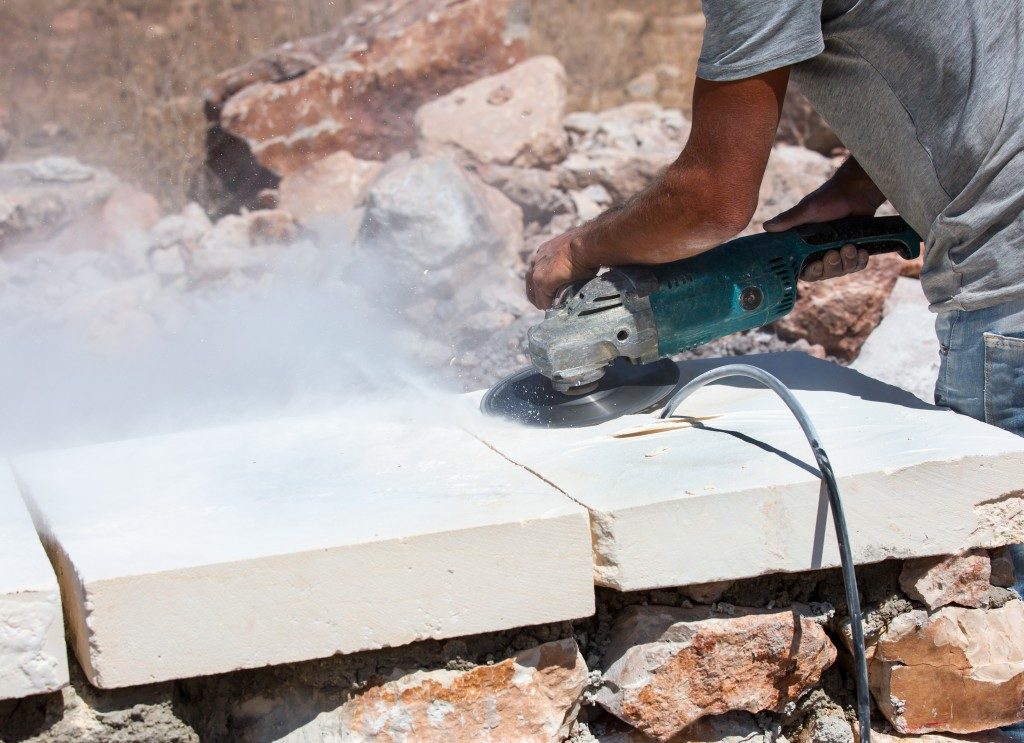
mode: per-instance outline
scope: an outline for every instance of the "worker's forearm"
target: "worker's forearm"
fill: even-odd
[[[738,232],[747,222],[749,206],[729,206],[728,199],[719,202],[713,195],[717,189],[710,176],[698,169],[676,164],[642,192],[622,205],[611,209],[579,229],[572,245],[573,257],[579,264],[592,268],[630,264],[658,264],[690,257],[710,248]]]

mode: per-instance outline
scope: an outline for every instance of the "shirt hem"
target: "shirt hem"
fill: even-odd
[[[721,64],[698,61],[696,73],[701,79],[712,81],[731,81],[755,76],[762,73],[808,60],[822,53],[825,48],[823,40],[818,39],[812,44],[798,47],[762,60],[732,64]]]

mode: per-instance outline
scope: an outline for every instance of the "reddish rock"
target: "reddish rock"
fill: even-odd
[[[834,279],[815,282],[799,282],[799,298],[792,313],[775,323],[776,333],[785,340],[792,341],[803,339],[812,344],[820,344],[829,353],[845,361],[852,361],[869,335],[880,323],[885,302],[896,283],[903,261],[896,255],[887,254],[872,257],[867,268],[854,274]]]
[[[279,175],[290,174],[334,152],[345,150],[362,159],[383,159],[399,151],[410,149],[414,142],[413,112],[423,103],[478,78],[507,68],[525,57],[525,44],[515,37],[514,0],[405,0],[369,3],[329,34],[295,42],[218,76],[205,91],[206,113],[230,134],[247,142],[260,163]]]
[[[548,643],[520,653],[502,662],[465,671],[437,671],[412,673],[395,680],[371,686],[341,708],[339,725],[333,729],[345,740],[385,743],[458,743],[462,741],[513,741],[521,743],[558,743],[567,737],[588,678],[588,670],[575,642],[571,639]]]
[[[901,270],[901,275],[905,277],[919,279],[923,268],[924,254],[923,245],[921,254],[915,259],[904,261]]]
[[[162,215],[159,203],[153,195],[145,191],[122,183],[117,185],[102,208],[102,219],[108,238],[115,239],[148,231],[159,221]]]
[[[668,741],[701,718],[736,711],[778,710],[816,685],[822,674],[836,659],[836,650],[819,624],[793,611],[764,611],[739,609],[731,616],[715,615],[710,608],[678,609],[673,607],[641,606],[627,610],[614,629],[606,659],[605,684],[594,699],[611,713],[658,741]]]
[[[381,172],[384,163],[356,159],[346,151],[339,151],[283,179],[279,187],[281,207],[289,211],[301,222],[308,222],[349,212],[361,202],[367,187]]]
[[[1024,603],[1014,600],[997,609],[972,609],[949,606],[932,613],[917,609],[893,618],[879,635],[870,665],[871,687],[880,710],[899,732],[916,734],[934,732],[974,733],[1024,721]]]
[[[564,159],[567,148],[567,137],[562,125],[566,103],[566,78],[563,64],[553,57],[539,55],[506,71],[480,79],[420,108],[415,117],[421,153],[429,153],[450,149],[476,162],[531,167],[552,165]]]
[[[295,217],[287,211],[282,209],[256,211],[246,216],[249,227],[249,237],[252,243],[256,244],[267,243],[287,243],[295,239],[298,233]]]
[[[975,608],[988,606],[991,572],[991,563],[986,550],[976,549],[961,555],[943,556],[913,559],[905,562],[899,578],[901,588],[911,598],[921,602],[933,610],[949,604]]]

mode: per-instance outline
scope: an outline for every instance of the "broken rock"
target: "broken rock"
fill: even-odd
[[[787,316],[777,321],[774,326],[778,335],[785,340],[792,341],[803,339],[812,344],[820,344],[830,354],[844,361],[854,360],[868,337],[881,321],[884,306],[898,279],[903,260],[893,254],[872,256],[867,268],[854,274],[824,281],[799,283],[799,298],[793,311]]]
[[[938,732],[971,733],[988,730],[1024,720],[1024,602],[1012,601],[997,609],[972,609],[948,606],[932,613],[916,610],[896,617],[879,636],[870,668],[872,690],[879,708],[900,734]]]
[[[732,616],[717,615],[708,607],[688,609],[660,606],[640,606],[627,609],[614,630],[606,658],[605,685],[594,698],[607,710],[658,741],[668,741],[699,719],[732,711],[756,712],[779,709],[817,684],[823,672],[836,660],[836,650],[819,624],[795,611],[763,611],[738,608]]]
[[[535,168],[525,168],[496,165],[483,165],[474,167],[474,172],[486,183],[499,190],[522,209],[524,219],[528,222],[548,223],[556,215],[569,213],[572,209],[572,202],[557,186],[557,180],[551,171]]]
[[[361,202],[367,187],[379,174],[383,166],[381,162],[357,159],[345,151],[339,151],[320,160],[295,173],[283,178],[279,186],[281,208],[291,212],[300,223],[322,222],[349,212]]]
[[[369,688],[342,708],[339,721],[343,739],[352,741],[445,743],[480,740],[556,743],[565,739],[575,718],[580,698],[588,680],[588,669],[573,639],[547,643],[522,652],[501,662],[464,671],[445,670],[413,673]]]
[[[905,562],[899,579],[901,588],[910,597],[925,604],[931,610],[950,604],[976,608],[988,606],[991,571],[991,563],[986,550],[976,549],[963,554],[913,559]]]
[[[539,55],[506,71],[473,82],[421,107],[415,116],[420,150],[424,154],[452,149],[476,162],[531,167],[552,165],[564,158],[567,148],[567,136],[561,124],[566,104],[566,75],[561,63],[553,57]]]
[[[1003,547],[990,551],[991,571],[991,584],[998,587],[1007,588],[1013,587],[1016,581],[1015,571],[1011,552],[1009,547]]]
[[[298,40],[218,76],[204,93],[207,115],[214,124],[247,143],[261,165],[280,175],[287,175],[342,149],[362,159],[382,160],[400,151],[410,149],[415,140],[413,113],[425,102],[488,74],[508,68],[526,56],[514,0],[402,0],[401,2],[369,2],[332,31],[319,37]],[[218,173],[225,181],[231,174]],[[215,172],[219,163],[210,162]]]
[[[502,194],[469,174],[448,155],[435,155],[414,160],[393,169],[380,178],[369,191],[363,220],[357,240],[357,249],[371,251],[386,271],[377,281],[408,288],[411,301],[428,297],[448,299],[460,288],[474,285],[481,273],[503,267],[510,268],[520,260],[518,253],[523,243],[521,210]]]

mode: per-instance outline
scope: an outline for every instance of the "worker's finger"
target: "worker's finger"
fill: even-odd
[[[831,250],[826,252],[823,261],[824,266],[822,278],[827,279],[835,278],[843,274],[843,264],[841,254],[836,250]]]
[[[816,281],[823,278],[824,267],[822,261],[814,261],[806,266],[802,274],[801,278],[806,281]]]
[[[840,253],[842,264],[844,274],[849,274],[855,272],[858,267],[858,250],[856,246],[852,244],[846,244],[840,249]]]
[[[868,265],[869,261],[869,254],[867,250],[862,248],[858,250],[858,260],[857,271],[865,269]]]

